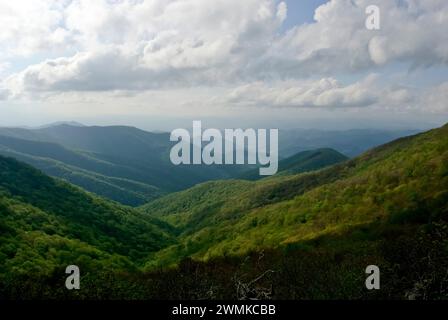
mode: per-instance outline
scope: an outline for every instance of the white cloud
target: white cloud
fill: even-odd
[[[379,97],[379,90],[374,88],[373,84],[375,77],[371,76],[362,81],[346,86],[341,85],[335,78],[325,78],[313,81],[295,81],[277,82],[269,86],[265,83],[259,82],[242,85],[234,90],[229,94],[228,101],[235,104],[259,106],[278,107],[311,108],[333,108],[356,107],[362,107],[371,105],[378,101]]]
[[[362,70],[367,70],[393,62],[401,62],[406,63],[413,67],[443,64],[448,65],[448,2],[444,0],[419,1],[415,0],[378,0],[374,3],[380,8],[381,18],[381,29],[373,31],[365,28],[366,15],[364,9],[373,3],[369,0],[334,0],[321,6],[316,10],[314,23],[297,26],[276,42],[264,55],[257,67],[265,72],[281,72],[285,75],[291,77],[317,73],[324,74],[333,74],[339,72],[356,72]]]
[[[193,86],[239,86],[232,94],[232,103],[247,102],[272,106],[309,107],[357,107],[384,104],[396,105],[415,101],[414,95],[406,88],[378,89],[373,80],[366,80],[343,86],[336,80],[339,73],[375,71],[380,66],[398,62],[414,67],[448,63],[448,2],[444,0],[375,0],[381,11],[381,31],[370,31],[365,28],[365,7],[373,3],[367,0],[332,0],[315,11],[315,22],[298,26],[281,35],[280,28],[288,13],[285,3],[273,0],[139,0],[95,0],[73,0],[55,1],[16,0],[0,3],[0,56],[58,53],[59,58],[51,58],[29,66],[7,78],[3,83],[3,96],[18,97],[29,94],[122,90],[137,91],[186,88]],[[311,75],[322,78],[318,81],[304,80]],[[441,93],[432,93],[439,98]]]
[[[243,2],[236,0],[220,0],[211,2],[207,0],[173,1],[120,1],[113,4],[109,1],[86,1],[80,0],[68,3],[64,8],[64,28],[70,35],[70,40],[77,43],[82,52],[70,57],[51,59],[28,67],[21,72],[11,76],[6,82],[16,96],[25,92],[111,90],[137,90],[195,84],[224,82],[234,78],[244,64],[259,52],[264,52],[269,46],[273,37],[286,16],[286,5],[270,0],[248,0]]]
[[[431,112],[438,113],[448,112],[448,82],[445,82],[437,86],[426,91],[423,95],[420,103],[422,106],[422,108]]]
[[[0,88],[0,101],[3,100],[7,100],[9,98],[10,94],[9,90],[8,90],[4,88]]]
[[[64,13],[63,10],[68,1],[64,1],[50,0],[46,1],[24,0],[16,0],[12,1],[0,1],[0,19],[1,23],[0,34],[0,56],[9,57],[16,55],[28,56],[36,53],[40,51],[50,51],[58,49],[62,50],[68,43],[71,35],[63,26]]]
[[[279,81],[269,84],[265,82],[256,82],[239,86],[227,94],[225,99],[226,103],[245,107],[258,106],[273,108],[302,108],[325,109],[358,108],[367,107],[394,110],[417,110],[432,113],[441,113],[448,112],[448,81],[434,87],[422,88],[416,88],[397,86],[393,87],[382,84],[382,79],[376,75],[370,75],[364,79],[349,85],[343,85],[333,78],[324,78],[312,81]]]

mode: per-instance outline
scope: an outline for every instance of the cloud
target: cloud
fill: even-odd
[[[448,82],[445,82],[437,86],[426,91],[422,96],[420,103],[425,109],[431,112],[438,113],[444,113],[448,112]]]
[[[8,62],[0,62],[0,76],[2,76],[11,66],[12,65]]]
[[[271,83],[263,82],[255,82],[239,86],[230,91],[221,102],[225,105],[234,105],[244,107],[289,108],[330,109],[356,109],[369,107],[375,110],[410,111],[439,114],[448,112],[448,81],[432,87],[420,88],[400,86],[396,85],[392,86],[385,84],[379,75],[370,75],[365,78],[350,85],[344,85],[333,78],[323,78],[319,80],[309,80],[275,81]]]
[[[379,92],[372,87],[375,77],[371,76],[359,82],[345,86],[341,85],[335,78],[325,78],[314,81],[290,81],[275,83],[270,86],[263,82],[259,82],[243,85],[237,88],[230,93],[228,99],[230,103],[236,104],[273,107],[315,108],[334,108],[357,107],[363,107],[371,105],[378,101],[379,97]]]
[[[0,88],[0,101],[5,100],[6,100],[10,97],[10,93],[8,89],[2,88]]]
[[[122,1],[115,3],[108,1],[79,1],[68,2],[64,9],[64,28],[70,35],[70,41],[77,43],[82,50],[73,56],[51,59],[29,66],[22,71],[11,76],[5,81],[16,96],[29,92],[33,93],[63,91],[143,90],[164,87],[196,85],[234,80],[241,67],[254,56],[268,48],[274,35],[286,17],[286,5],[270,0],[248,0],[243,2],[235,0],[220,0],[211,2],[207,0],[173,1]]]
[[[372,105],[375,99],[363,83],[342,86],[335,80],[340,73],[363,72],[368,73],[384,65],[400,62],[412,67],[448,64],[448,2],[444,0],[376,0],[381,10],[381,31],[370,31],[365,28],[365,8],[372,3],[367,0],[333,0],[317,8],[313,23],[296,26],[284,34],[279,31],[288,13],[285,3],[273,0],[151,0],[91,1],[87,0],[45,1],[18,0],[0,4],[0,18],[6,19],[5,28],[0,30],[1,50],[4,54],[27,54],[65,51],[62,57],[49,59],[29,66],[7,78],[3,84],[16,97],[28,94],[89,91],[169,89],[196,86],[246,85],[246,90],[257,90],[258,82],[280,81],[293,83],[287,92],[279,91],[280,97],[274,97],[275,88],[271,96],[264,94],[267,105],[326,106],[361,106]],[[309,76],[324,78],[317,83],[306,82]]]
[[[303,76],[311,74],[334,74],[340,72],[354,72],[370,70],[390,63],[399,62],[405,63],[413,67],[425,67],[431,65],[448,65],[448,37],[446,31],[448,27],[448,2],[444,0],[419,1],[409,0],[400,1],[382,0],[374,1],[380,10],[381,24],[381,30],[367,30],[365,26],[366,15],[365,8],[373,3],[369,0],[333,0],[319,7],[315,12],[314,23],[298,26],[289,31],[285,36],[279,39],[273,45],[263,56],[253,71],[266,72],[282,72],[284,76],[293,77],[297,75]]]
[[[66,48],[69,42],[70,32],[63,27],[64,14],[63,10],[68,1],[64,1],[50,0],[46,1],[24,0],[16,0],[12,1],[0,1],[0,21],[2,21],[2,25],[0,29],[0,57],[12,57],[18,55],[25,56],[29,56],[41,51],[61,49]]]

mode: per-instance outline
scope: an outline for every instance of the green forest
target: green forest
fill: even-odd
[[[28,165],[9,157],[0,157],[0,298],[5,299],[447,299],[448,292],[448,124],[441,128],[399,139],[368,151],[351,159],[329,150],[296,155],[280,163],[280,174],[268,178],[255,179],[250,172],[244,174],[238,171],[222,180],[204,182],[182,191],[159,196],[138,207],[130,207],[86,191],[65,181],[51,177]],[[81,271],[81,290],[68,291],[64,286],[66,265],[77,264]],[[368,291],[365,287],[365,268],[372,263],[381,269],[381,290]]]

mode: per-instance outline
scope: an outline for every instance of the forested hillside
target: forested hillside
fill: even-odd
[[[230,181],[203,184],[194,188],[153,201],[141,209],[150,215],[160,217],[181,229],[180,243],[158,253],[158,262],[169,263],[174,262],[184,255],[202,259],[230,255],[241,255],[264,247],[274,248],[312,240],[320,237],[340,234],[353,229],[362,229],[372,224],[401,225],[423,224],[443,218],[447,212],[448,190],[448,126],[422,134],[398,140],[370,151],[353,160],[320,171],[298,175],[274,177],[256,182]]]
[[[277,175],[288,175],[301,173],[320,169],[343,161],[349,158],[333,149],[327,148],[322,149],[310,150],[300,152],[285,159],[279,161],[278,171]],[[242,174],[239,178],[250,180],[258,180],[266,177],[264,177],[259,175],[258,169],[256,170],[250,170]]]
[[[76,264],[87,272],[101,272],[101,270],[136,270],[136,265],[141,261],[147,259],[150,254],[175,241],[172,235],[172,227],[156,219],[145,217],[137,212],[86,193],[80,189],[61,181],[55,180],[26,165],[9,158],[0,157],[0,282],[3,288],[13,285],[17,281],[48,276],[58,271],[64,270],[67,265]]]
[[[0,154],[12,157],[32,165],[49,175],[60,178],[102,196],[130,206],[139,206],[170,192],[182,190],[204,181],[239,177],[253,180],[261,178],[257,169],[253,171],[251,166],[174,166],[169,159],[169,153],[173,143],[169,141],[169,133],[151,133],[131,127],[118,126],[104,127],[90,127],[78,125],[56,124],[37,129],[9,128],[0,128]],[[345,160],[345,156],[332,149],[318,149],[320,150],[302,152],[280,162],[280,170],[283,170],[282,174],[303,172],[318,169]]]
[[[5,128],[0,128],[0,154],[13,157],[32,165],[50,175],[64,179],[89,191],[124,204],[134,206],[141,205],[166,193],[182,190],[204,181],[229,178],[240,175],[245,166],[175,166],[170,162],[169,153],[173,143],[169,141],[169,133],[150,133],[136,128],[123,126],[95,127],[74,126],[63,124],[39,129]]]
[[[448,265],[448,125],[422,134],[400,139],[367,152],[356,158],[313,172],[279,175],[257,181],[233,180],[207,182],[181,192],[167,195],[135,210],[97,197],[67,183],[51,178],[36,170],[13,159],[0,157],[0,298],[133,299],[337,299],[446,299],[448,291],[446,269]],[[80,265],[82,290],[69,291],[64,288],[64,267],[70,264]],[[381,290],[369,291],[365,288],[365,267],[372,264],[381,268]]]

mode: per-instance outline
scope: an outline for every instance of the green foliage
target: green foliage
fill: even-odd
[[[417,136],[401,139],[370,151],[354,159],[317,171],[293,175],[281,175],[257,181],[234,180],[207,182],[184,191],[157,199],[137,210],[89,194],[65,182],[53,179],[34,169],[15,160],[0,157],[0,298],[19,299],[343,299],[448,299],[448,279],[446,273],[448,261],[448,125]],[[82,290],[72,292],[64,289],[64,268],[69,264],[78,264],[82,271]],[[365,267],[370,264],[380,265],[382,274],[380,291],[367,291],[364,285]]]
[[[348,158],[335,150],[326,148],[300,152],[279,162],[278,175],[288,175],[295,174],[317,170],[347,160]],[[243,173],[240,177],[241,179],[254,180],[258,180],[264,177],[259,175],[259,171],[260,170],[256,169]]]
[[[335,166],[315,172],[283,177],[275,177],[254,182],[232,181],[203,185],[156,200],[143,207],[143,211],[172,223],[180,230],[179,243],[157,253],[157,259],[148,262],[148,268],[152,268],[155,263],[166,264],[174,263],[181,258],[190,256],[204,260],[225,255],[240,255],[263,247],[274,248],[312,239],[329,234],[338,234],[350,228],[378,221],[395,224],[426,224],[447,214],[448,176],[446,166],[448,159],[448,126],[416,136],[401,139],[366,153],[357,158]],[[185,199],[195,199],[190,203]]]
[[[0,157],[0,228],[4,231],[1,235],[2,239],[1,246],[5,246],[6,255],[13,255],[15,259],[19,253],[33,257],[40,252],[33,250],[33,245],[37,240],[43,242],[43,254],[54,249],[45,240],[76,241],[80,245],[91,246],[96,250],[100,250],[110,254],[116,254],[130,258],[137,262],[157,250],[172,242],[171,227],[157,219],[145,217],[133,210],[88,194],[64,182],[53,179],[30,167],[11,159]],[[28,264],[32,264],[34,259],[29,259]],[[25,243],[32,244],[24,247]],[[71,260],[65,259],[65,263]]]
[[[238,175],[247,168],[243,166],[204,166],[176,166],[171,163],[169,156],[170,149],[174,143],[170,141],[168,133],[150,133],[131,127],[120,126],[100,127],[87,127],[64,125],[59,125],[46,128],[32,130],[15,128],[0,128],[0,155],[10,156],[32,165],[37,168],[52,176],[64,179],[89,191],[127,205],[136,206],[144,204],[169,192],[182,190],[204,181],[220,179],[227,179]]]
[[[125,177],[133,177],[132,172],[110,162],[104,161],[90,153],[70,150],[54,143],[40,142],[0,136],[0,154],[7,156],[13,157],[21,161],[26,162],[52,176],[60,178],[97,194],[127,205],[140,205],[161,196],[165,193],[158,188],[143,182],[127,179]]]

